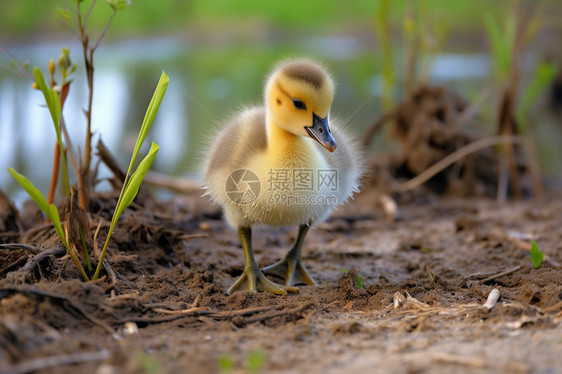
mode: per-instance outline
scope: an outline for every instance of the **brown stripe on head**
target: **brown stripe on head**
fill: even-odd
[[[327,74],[320,65],[308,60],[297,60],[286,63],[286,65],[282,67],[282,71],[287,77],[307,83],[316,89],[320,89],[327,78]]]

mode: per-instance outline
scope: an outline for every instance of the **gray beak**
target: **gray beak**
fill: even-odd
[[[336,142],[330,131],[328,124],[327,115],[325,118],[321,118],[313,112],[313,124],[309,127],[305,127],[305,130],[308,132],[309,136],[317,141],[330,152],[334,152],[336,148]]]

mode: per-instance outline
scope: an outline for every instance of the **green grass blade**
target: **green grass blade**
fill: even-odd
[[[129,177],[138,154],[150,129],[165,93],[169,82],[169,78],[165,72],[163,71],[148,107],[140,129],[127,172],[116,207],[116,213],[121,205],[124,194],[124,192],[129,181]],[[114,226],[119,217],[114,213],[111,224]]]
[[[67,246],[66,238],[63,231],[60,219],[57,208],[53,203],[49,205],[46,199],[42,193],[24,176],[15,171],[13,168],[9,168],[8,171],[16,180],[28,194],[31,198],[37,205],[46,215],[51,221],[54,225],[57,233],[61,239],[66,248]]]
[[[32,199],[49,218],[53,224],[57,233],[68,253],[71,257],[76,266],[85,280],[89,282],[89,279],[79,262],[75,254],[71,250],[63,230],[57,208],[54,204],[48,204],[43,194],[24,176],[16,172],[13,168],[9,168],[8,171],[24,189]]]
[[[92,279],[94,280],[98,278],[107,246],[117,222],[126,207],[131,203],[138,192],[138,189],[159,148],[154,142],[145,158],[141,163],[132,177],[130,183],[129,176],[141,147],[149,131],[166,91],[169,80],[168,75],[163,71],[147,110],[140,130],[129,166],[110,226],[110,230],[104,244],[96,270]],[[132,179],[135,179],[134,183]]]
[[[159,146],[153,142],[150,149],[148,153],[138,166],[137,169],[130,179],[123,193],[123,197],[120,204],[115,212],[116,220],[118,220],[121,215],[126,207],[130,205],[136,196],[142,182],[154,159],[159,149]]]
[[[22,187],[28,194],[31,198],[48,217],[52,220],[50,216],[50,212],[49,205],[46,199],[40,191],[24,176],[20,174],[11,167],[8,170],[11,175]]]
[[[517,118],[521,128],[519,129],[522,135],[526,133],[526,124],[528,120],[528,116],[532,106],[540,94],[545,90],[547,86],[551,84],[557,75],[558,69],[554,63],[547,63],[543,62],[538,65],[534,74],[532,80],[523,93],[520,103],[517,110]]]
[[[92,279],[94,280],[98,278],[107,246],[111,237],[117,222],[126,207],[131,204],[137,194],[141,184],[157,153],[159,149],[158,145],[153,142],[148,153],[142,161],[126,186],[122,191],[115,210],[110,227],[110,229],[102,250],[98,264],[94,275]]]
[[[61,109],[61,105],[59,97],[57,93],[53,90],[47,87],[45,82],[44,77],[39,67],[35,67],[33,70],[33,74],[36,80],[36,84],[43,94],[57,132],[57,136],[60,136],[60,127]]]
[[[484,23],[488,36],[491,50],[492,62],[495,78],[501,81],[508,74],[510,67],[511,54],[508,37],[502,31],[498,19],[487,13],[484,17]]]
[[[61,223],[57,208],[54,204],[50,204],[49,207],[49,211],[48,216],[51,220],[55,227],[55,229],[62,241],[66,248],[68,245]]]
[[[58,143],[60,148],[61,159],[62,163],[63,177],[65,185],[66,195],[70,197],[70,189],[66,164],[66,158],[62,141],[60,121],[62,114],[60,98],[57,92],[47,86],[45,82],[44,77],[39,67],[36,67],[32,70],[36,80],[36,84],[43,94],[54,124]]]
[[[169,81],[168,75],[163,71],[158,83],[152,98],[147,109],[134,149],[129,168],[129,172],[131,171],[135,160],[153,122],[166,91]]]

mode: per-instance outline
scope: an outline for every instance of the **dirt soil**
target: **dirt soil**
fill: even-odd
[[[225,292],[243,270],[243,255],[236,233],[221,220],[219,212],[202,198],[190,197],[164,204],[148,201],[144,207],[134,204],[122,218],[110,246],[104,279],[86,284],[60,246],[50,225],[34,225],[21,237],[7,233],[0,254],[0,373],[213,373],[217,372],[330,373],[497,373],[562,373],[562,270],[562,200],[554,193],[539,203],[532,201],[499,204],[487,199],[449,199],[420,194],[410,201],[400,201],[403,220],[390,223],[376,206],[376,192],[368,190],[334,214],[330,220],[308,234],[302,259],[320,286],[300,286],[300,293],[281,297],[266,293],[239,293],[226,297]],[[297,228],[256,227],[252,236],[259,266],[269,265],[281,258],[294,240]],[[100,196],[98,214],[92,217],[93,231],[100,220],[104,222],[98,239],[100,246],[105,238],[115,196]],[[528,249],[533,238],[547,257],[537,270],[532,266]],[[491,310],[483,305],[494,287],[501,294],[498,304]]]

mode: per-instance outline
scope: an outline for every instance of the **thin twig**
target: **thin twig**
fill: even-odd
[[[243,324],[249,324],[257,322],[261,322],[265,320],[285,315],[289,315],[293,314],[296,315],[302,313],[306,309],[312,305],[310,302],[306,304],[301,306],[293,309],[287,310],[283,310],[249,318],[245,319]]]
[[[491,276],[484,279],[479,282],[484,283],[486,283],[492,280],[494,280],[498,278],[503,276],[508,275],[520,269],[522,267],[520,266],[516,266],[516,267],[506,270]]]
[[[25,234],[22,239],[23,242],[29,242],[31,238],[35,238],[37,234],[38,235],[43,231],[52,229],[54,224],[50,223],[42,223],[37,225],[36,225],[28,231]]]
[[[102,32],[99,36],[95,43],[91,48],[92,53],[98,46],[101,41],[105,35],[108,29],[111,22],[117,11],[117,9],[114,9],[113,12],[107,22]]]
[[[543,312],[546,313],[552,312],[558,310],[558,309],[562,309],[562,302],[560,302],[550,307],[543,309]]]
[[[25,265],[18,271],[24,273],[29,273],[33,272],[40,262],[41,262],[50,256],[58,257],[62,256],[67,253],[66,248],[52,248],[43,251],[35,256],[29,259]]]
[[[95,6],[96,0],[93,0],[91,3],[87,13],[84,18],[83,25],[84,23],[84,29],[86,26],[86,24],[90,14],[94,6]]]
[[[446,168],[470,154],[485,148],[500,144],[526,144],[526,139],[520,136],[514,135],[502,135],[500,136],[494,136],[480,139],[456,150],[431,166],[420,174],[406,182],[401,184],[400,188],[402,192],[405,192],[413,189],[419,186]]]
[[[203,192],[201,183],[197,181],[179,177],[176,177],[152,171],[148,171],[143,181],[143,182],[159,187],[165,188],[170,190],[176,192],[183,194],[200,194]]]
[[[258,312],[269,311],[278,308],[278,306],[267,306],[265,307],[256,307],[239,310],[231,311],[224,311],[216,312],[211,315],[211,317],[220,318],[230,318],[238,316],[243,316],[258,313]]]
[[[1,44],[0,47],[0,51],[1,51],[9,56],[12,60],[17,61],[17,57],[4,47]]]
[[[63,306],[66,304],[73,310],[95,325],[103,329],[112,335],[115,331],[104,322],[92,316],[70,300],[68,297],[62,295],[58,295],[34,288],[26,286],[9,286],[9,287],[0,287],[0,300],[7,296],[4,294],[20,293],[47,298],[60,302]]]
[[[208,310],[201,310],[188,314],[177,314],[169,315],[161,317],[146,317],[142,316],[136,317],[130,317],[115,322],[114,324],[123,324],[127,322],[144,323],[160,323],[167,322],[186,317],[194,316],[198,316],[212,314],[212,311]]]
[[[111,283],[109,289],[113,288],[117,283],[117,278],[115,272],[108,262],[105,260],[104,259],[103,266],[109,276],[110,280],[111,278]]]
[[[96,352],[86,352],[46,357],[34,359],[15,365],[7,369],[0,371],[0,374],[22,374],[32,372],[43,369],[66,365],[81,363],[91,361],[103,360],[111,357],[111,353],[107,349],[103,349]]]
[[[153,308],[153,311],[164,314],[173,315],[187,315],[202,311],[208,311],[211,309],[207,307],[193,307],[193,308],[181,310],[170,310],[159,308]]]
[[[11,67],[0,64],[0,67],[5,68],[5,69],[10,71],[17,75],[18,77],[27,78],[32,80],[35,81],[35,78],[27,71],[23,69],[18,70]],[[0,44],[0,51],[1,51],[9,56],[12,60],[17,62],[18,65],[21,65],[18,60],[16,56],[14,55],[4,47]]]
[[[369,127],[365,132],[363,136],[363,146],[367,147],[372,143],[372,139],[375,135],[385,123],[391,119],[396,116],[396,110],[392,110],[384,114],[375,121]]]
[[[195,299],[193,303],[192,304],[192,308],[196,308],[200,300],[201,296],[201,294],[198,294]]]
[[[431,355],[431,360],[440,363],[455,364],[481,369],[488,367],[486,362],[478,358],[464,356],[456,355],[445,353],[435,353]]]
[[[192,316],[207,316],[213,318],[227,319],[239,316],[243,316],[253,314],[278,308],[278,306],[269,306],[265,307],[257,307],[233,311],[216,311],[214,312],[205,308],[194,308],[200,310],[195,310],[189,313],[182,313],[171,314],[161,317],[146,317],[142,316],[136,317],[130,317],[117,321],[116,324],[123,324],[127,322],[146,323],[160,323],[172,321],[180,318]],[[294,310],[290,311],[284,311],[279,315],[295,312]],[[276,316],[267,316],[264,319],[272,318]],[[303,307],[307,307],[311,304],[308,304]],[[244,321],[245,324],[250,322]]]
[[[10,244],[0,244],[0,249],[8,249],[12,250],[15,249],[24,249],[34,254],[38,254],[43,252],[44,250],[45,249],[39,247],[27,244],[19,243],[12,243]]]
[[[470,105],[461,112],[457,118],[457,124],[461,124],[467,121],[473,117],[477,112],[479,108],[485,103],[494,91],[494,86],[490,86],[482,90],[470,104]]]
[[[122,182],[124,181],[126,174],[121,168],[118,163],[116,159],[103,142],[100,137],[96,146],[97,154],[100,159],[112,172],[119,181]]]
[[[196,239],[201,238],[206,238],[210,236],[207,234],[185,234],[179,236],[179,239],[184,240]]]

